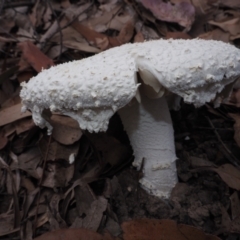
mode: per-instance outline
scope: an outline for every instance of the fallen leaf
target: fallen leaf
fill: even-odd
[[[233,127],[234,127],[234,139],[240,148],[240,115],[238,114],[229,113],[228,115],[234,119],[235,121],[235,123]]]
[[[218,22],[212,20],[210,22],[209,20],[209,24],[220,27],[223,30],[230,33],[233,36],[238,35],[240,32],[240,18],[232,18],[234,19],[227,20],[223,22]]]
[[[68,162],[70,162],[70,158],[72,154],[73,155],[76,156],[78,152],[79,148],[79,142],[75,142],[74,144],[68,145],[63,145],[55,141],[52,141],[49,145],[47,138],[42,138],[39,143],[38,145],[40,150],[41,150],[44,157],[46,154],[47,148],[48,150],[47,155],[47,159],[45,160],[49,161],[64,160]]]
[[[240,107],[240,89],[238,86],[238,89],[234,89],[230,97],[229,102],[231,104],[235,105],[236,107]]]
[[[122,29],[123,25],[124,25],[129,21],[133,21],[134,16],[134,12],[129,10],[127,7],[123,7],[123,5],[119,2],[120,3],[117,2],[116,6],[110,8],[112,9],[108,11],[101,11],[101,15],[99,17],[99,13],[93,18],[88,18],[84,21],[80,22],[85,25],[86,25],[92,29],[93,29],[98,32],[104,32],[109,29],[113,29],[119,31]]]
[[[134,31],[134,27],[132,21],[127,22],[125,25],[124,24],[121,30],[116,38],[117,42],[118,40],[119,45],[121,45],[129,42],[131,39],[133,35]]]
[[[20,227],[21,219],[21,215],[19,205],[19,196],[17,191],[17,187],[16,184],[20,184],[14,180],[16,180],[16,178],[14,178],[14,175],[9,166],[4,160],[4,159],[0,157],[0,165],[1,169],[5,169],[7,171],[9,178],[10,179],[9,184],[11,184],[11,187],[12,193],[11,193],[13,197],[13,203],[14,219],[13,228],[17,228]]]
[[[0,89],[0,105],[2,105],[8,98],[7,94]]]
[[[9,80],[9,76],[10,78],[13,74],[17,73],[16,72],[19,68],[18,66],[14,66],[5,71],[0,74],[0,86],[4,81]]]
[[[74,29],[80,33],[83,37],[87,39],[87,41],[91,42],[102,50],[107,49],[109,44],[108,36],[104,35],[106,34],[99,33],[94,30],[91,29],[77,21],[74,21],[71,25]],[[108,42],[103,44],[102,45],[103,40],[108,40]],[[100,41],[99,40],[102,39],[102,42]],[[98,43],[97,41],[98,40]]]
[[[26,71],[19,73],[17,77],[18,78],[18,82],[21,83],[25,81],[27,81],[34,76],[32,71]]]
[[[18,228],[14,229],[14,214],[5,214],[5,213],[0,215],[0,236],[8,235],[9,234],[19,231],[20,228]]]
[[[0,110],[0,126],[2,126],[20,119],[24,118],[28,116],[31,116],[31,113],[28,111],[24,112],[26,113],[21,113],[21,110],[22,104],[20,103],[9,107],[4,108]]]
[[[33,239],[36,240],[114,240],[115,238],[108,236],[110,235],[103,236],[98,233],[94,232],[90,230],[84,229],[76,229],[73,228],[69,229],[61,229],[54,231],[45,233],[39,237]]]
[[[29,15],[29,19],[34,27],[36,26],[37,18],[36,14],[37,16],[37,11],[39,3],[39,0],[37,0],[36,3],[35,3],[33,8],[32,9],[31,13]]]
[[[15,122],[14,123],[16,130],[17,135],[18,135],[24,132],[29,130],[35,126],[34,122],[33,122],[32,118],[23,118],[25,119],[21,119]]]
[[[111,37],[101,33],[95,31],[77,21],[73,21],[71,25],[74,29],[80,33],[83,37],[87,39],[87,41],[91,42],[96,46],[102,50],[109,49],[107,48],[119,46],[128,42],[132,37],[134,28],[132,22],[129,22],[124,25],[119,34],[117,37]]]
[[[237,9],[235,8],[240,8],[240,4],[239,0],[229,0],[225,1],[222,1],[218,2],[220,6],[222,6]]]
[[[221,207],[221,211],[222,217],[221,221],[222,227],[225,232],[240,233],[240,216],[238,215],[235,219],[231,219],[226,209],[222,206]]]
[[[42,176],[41,175],[38,168],[39,164],[40,166],[41,158],[41,153],[37,147],[34,147],[23,153],[18,156],[18,162],[13,162],[10,166],[12,171],[13,170],[20,169],[24,171],[34,178],[38,179]]]
[[[190,29],[195,19],[195,10],[192,4],[183,1],[179,3],[173,4],[169,2],[165,2],[162,0],[139,0],[145,8],[149,9],[157,19],[164,21],[171,22],[175,22],[186,28],[188,30]]]
[[[221,240],[216,236],[204,233],[203,231],[195,227],[182,224],[177,224],[175,221],[166,219],[167,220],[149,219],[142,219],[138,220],[134,220],[122,223],[122,228],[124,233],[123,236],[124,240],[157,240],[161,239],[172,240],[187,240],[185,239],[192,240]]]
[[[230,196],[231,206],[231,212],[232,218],[233,220],[239,217],[240,217],[240,201],[238,196],[238,192],[236,191]]]
[[[81,228],[81,227],[96,231],[99,227],[103,217],[103,213],[106,211],[108,203],[107,199],[106,199],[103,197],[99,197],[93,201],[88,209],[85,209],[84,214],[85,217],[77,217],[71,227],[76,228]]]
[[[39,48],[35,46],[32,42],[28,41],[25,41],[18,44],[18,45],[22,51],[22,56],[37,72],[41,72],[43,68],[44,69],[47,69],[52,66],[54,65],[54,63],[52,59],[48,58],[45,54],[41,52]]]
[[[211,40],[217,40],[222,41],[228,43],[230,39],[230,33],[223,31],[222,30],[217,28],[213,30],[199,35],[198,37],[202,39]]]
[[[42,182],[41,185],[46,187],[53,188],[60,187],[64,187],[68,186],[70,181],[73,177],[74,171],[74,165],[71,165],[67,167],[63,167],[61,164],[55,163],[48,163],[47,167],[44,171],[44,177]]]
[[[11,148],[14,153],[19,154],[23,152],[28,146],[32,146],[33,142],[33,138],[37,136],[35,135],[39,133],[39,128],[38,128],[35,126],[26,131],[21,134],[21,137],[18,137],[13,139],[11,145],[12,143]]]
[[[47,51],[47,56],[52,59],[54,59],[58,57],[63,53],[68,50],[67,49],[65,46],[62,46],[58,44],[59,45],[56,45],[52,46],[48,52]],[[84,51],[83,49],[82,51]]]
[[[65,221],[60,214],[60,202],[62,199],[62,195],[57,193],[54,193],[51,198],[49,205],[49,212],[48,210],[49,215],[50,231],[55,230],[61,228],[66,228],[67,226],[66,222]]]
[[[77,121],[69,117],[58,115],[52,115],[51,120],[50,122],[53,127],[53,130],[52,135],[54,139],[63,144],[68,145],[72,144],[80,139],[82,135],[82,132]]]
[[[141,33],[143,38],[147,40],[159,39],[159,35],[156,31],[151,28],[146,26],[146,25],[143,24],[143,22],[139,21],[135,24],[135,26],[137,33]]]
[[[85,134],[90,140],[93,144],[96,149],[100,152],[103,158],[104,162],[110,164],[111,167],[117,167],[122,164],[124,160],[131,156],[131,150],[125,145],[121,143],[115,138],[109,135],[103,134],[102,133],[94,134],[85,133]]]
[[[4,148],[7,144],[8,142],[8,138],[3,135],[2,136],[2,131],[0,131],[0,150]]]
[[[134,43],[137,42],[144,42],[145,39],[142,33],[143,32],[138,32],[134,37]]]
[[[191,39],[191,36],[184,32],[167,32],[166,37],[165,35],[166,39]]]
[[[230,187],[237,190],[240,190],[240,170],[233,166],[234,165],[228,164],[224,164],[217,168],[210,168],[210,170],[214,171],[219,174],[219,175],[226,184]]]
[[[187,157],[189,162],[190,162],[192,167],[196,168],[197,167],[214,167],[214,166],[213,162],[210,161],[206,159],[193,156],[189,156]]]
[[[191,4],[192,3],[196,10],[196,15],[198,16],[205,15],[211,12],[214,8],[213,4],[215,3],[217,4],[220,2],[217,0],[191,0]]]

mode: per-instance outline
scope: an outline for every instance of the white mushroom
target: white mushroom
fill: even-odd
[[[23,106],[23,110],[30,109],[35,124],[41,127],[47,127],[50,135],[52,127],[42,116],[42,110],[47,109],[58,111],[77,120],[81,128],[92,132],[107,131],[109,119],[118,110],[128,135],[134,151],[135,159],[133,165],[140,169],[142,159],[145,159],[143,168],[144,176],[140,181],[144,189],[156,196],[168,198],[177,181],[176,167],[175,163],[176,159],[172,124],[165,96],[171,92],[183,98],[185,102],[192,103],[197,107],[212,100],[218,103],[229,95],[232,85],[240,73],[240,51],[232,45],[217,41],[196,40],[157,40],[148,42],[123,45],[82,60],[65,63],[43,71],[22,86],[21,95]],[[137,72],[141,76],[138,80]]]

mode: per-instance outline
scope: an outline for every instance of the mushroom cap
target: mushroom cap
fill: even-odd
[[[162,96],[168,91],[172,92],[182,97],[185,102],[192,103],[196,106],[200,106],[209,101],[213,100],[217,94],[221,93],[226,85],[232,84],[240,74],[240,52],[235,46],[218,41],[194,39],[192,40],[157,40],[141,43],[127,44],[107,50],[94,56],[81,60],[66,63],[55,66],[41,72],[27,83],[23,83],[20,95],[22,99],[23,106],[23,110],[30,109],[32,112],[34,122],[41,127],[47,126],[51,131],[51,126],[42,116],[42,112],[45,108],[55,112],[60,112],[77,120],[81,128],[89,130],[91,132],[106,131],[109,118],[119,109],[123,107],[130,102],[133,98],[138,96],[138,90],[139,84],[137,80],[137,72],[139,72],[143,82],[143,86],[148,86],[154,90],[153,98]]]

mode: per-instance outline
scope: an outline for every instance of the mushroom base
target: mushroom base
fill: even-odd
[[[135,158],[133,165],[139,169],[143,162],[143,178],[139,180],[144,189],[151,194],[163,198],[169,198],[170,195],[173,188],[177,182],[176,161],[174,138],[174,133],[171,119],[167,103],[164,97],[152,100],[142,96],[141,100],[141,104],[137,103],[123,108],[118,111],[133,148]]]

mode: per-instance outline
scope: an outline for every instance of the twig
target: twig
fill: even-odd
[[[229,161],[234,165],[237,167],[239,167],[239,163],[238,163],[239,161],[232,153],[224,143],[221,138],[219,134],[213,124],[211,120],[207,117],[206,118],[208,121],[210,125],[214,131],[215,134],[218,140],[222,145],[224,149],[229,155]]]
[[[60,58],[62,54],[63,44],[63,35],[62,30],[59,19],[56,14],[52,6],[52,5],[49,0],[47,0],[47,2],[53,14],[56,19],[56,21],[58,26],[58,30],[60,35],[60,53],[58,57],[58,59]]]
[[[7,163],[0,157],[0,161],[1,167],[2,168],[6,169],[10,177],[11,181],[12,184],[11,184],[13,196],[14,208],[14,228],[19,228],[20,226],[20,222],[21,218],[20,214],[19,201],[16,187],[14,177],[12,171]]]
[[[47,146],[46,152],[44,158],[43,168],[43,172],[38,184],[39,188],[39,190],[37,198],[37,203],[35,216],[33,226],[33,236],[35,236],[37,225],[37,218],[39,206],[40,201],[41,189],[41,185],[43,180],[44,172],[46,165],[48,155],[51,141],[52,137],[52,135],[50,135],[49,140]]]
[[[4,4],[3,9],[14,8],[19,7],[30,6],[34,5],[34,2],[32,1],[23,1],[19,2],[15,1],[17,2],[6,3]]]

